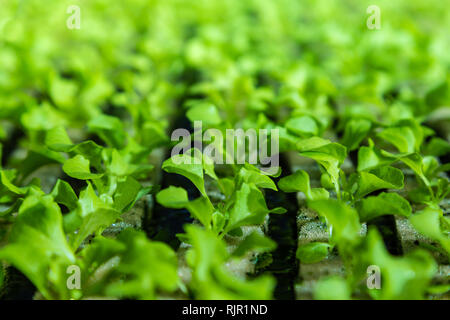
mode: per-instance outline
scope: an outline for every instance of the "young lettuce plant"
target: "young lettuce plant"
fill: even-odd
[[[339,278],[331,280],[327,279],[320,280],[316,287],[315,297],[326,298],[349,299],[351,294],[367,276],[366,270],[369,265],[376,265],[380,267],[383,278],[383,284],[380,290],[367,290],[364,283],[360,289],[366,290],[373,299],[423,299],[430,286],[431,280],[437,270],[436,262],[426,250],[418,249],[401,257],[391,256],[387,251],[381,237],[376,229],[369,228],[368,235],[364,238],[360,236],[361,225],[356,210],[334,199],[308,201],[308,206],[324,217],[330,230],[330,244],[335,245],[344,261],[346,268],[346,279]],[[343,289],[338,291],[343,295],[335,297],[336,291],[332,292],[331,289],[336,286]]]
[[[369,141],[369,146],[360,148],[358,155],[358,170],[364,170],[377,167],[383,164],[391,164],[398,161],[403,163],[413,170],[419,180],[419,186],[411,193],[413,201],[430,205],[437,206],[445,198],[449,191],[448,186],[448,179],[437,176],[440,172],[445,171],[448,165],[444,164],[440,165],[434,156],[427,156],[423,157],[420,153],[425,137],[430,133],[413,120],[402,120],[394,125],[385,129],[378,133],[377,137],[393,145],[399,152],[394,154],[378,148],[374,146],[372,141]],[[434,148],[439,148],[436,152],[445,154],[448,149],[441,143],[439,147],[435,146]],[[429,151],[430,147],[426,146]]]
[[[274,249],[275,244],[267,238],[254,234],[245,239],[232,253],[228,253],[225,243],[209,230],[193,225],[186,225],[186,238],[191,247],[186,255],[187,263],[192,269],[192,279],[189,285],[196,299],[230,300],[243,299],[255,299],[260,300],[271,299],[275,283],[274,279],[269,276],[263,276],[250,280],[246,280],[231,274],[225,267],[225,263],[234,257],[238,257],[249,250],[256,249],[262,251],[266,251]]]
[[[204,227],[221,237],[230,232],[237,232],[242,226],[259,225],[263,223],[270,212],[277,213],[285,212],[282,208],[268,209],[261,188],[269,188],[277,190],[275,185],[271,179],[249,164],[243,165],[232,180],[219,179],[214,172],[213,163],[197,151],[194,156],[184,155],[178,155],[167,160],[163,164],[162,168],[168,172],[181,174],[191,181],[201,193],[202,197],[189,201],[186,190],[176,187],[170,187],[159,192],[156,197],[157,201],[164,206],[171,208],[187,208],[192,216],[202,223]],[[216,181],[227,196],[226,200],[213,205],[205,190],[204,172]],[[184,163],[177,160],[184,160]]]
[[[345,159],[347,154],[346,148],[341,144],[332,142],[328,140],[317,137],[307,139],[297,142],[297,149],[300,155],[311,158],[317,162],[320,166],[324,168],[329,177],[339,200],[341,196],[340,176],[342,171],[340,167]]]
[[[92,232],[96,232],[99,227],[109,223],[102,211],[97,210],[94,218],[85,218],[79,230],[80,236],[69,238],[63,227],[63,218],[60,208],[52,195],[45,195],[41,190],[32,189],[20,207],[8,239],[8,244],[0,249],[0,259],[13,265],[26,275],[45,299],[80,299],[92,296],[123,297],[146,299],[154,299],[158,291],[172,292],[178,288],[177,263],[176,254],[166,244],[149,241],[143,232],[126,229],[115,239],[108,239],[98,235],[92,244],[78,251],[78,246],[84,238]],[[72,266],[78,266],[80,270],[80,287],[69,291],[67,270]],[[75,239],[72,245],[66,239]]]
[[[132,164],[132,156],[124,150],[122,154],[116,149],[104,148],[91,141],[87,141],[77,144],[73,144],[63,128],[58,127],[49,131],[46,137],[46,145],[51,149],[69,154],[70,158],[64,161],[62,169],[69,176],[76,179],[86,181],[87,187],[81,191],[78,199],[68,182],[59,180],[53,189],[52,194],[57,202],[66,206],[70,211],[64,217],[64,226],[69,235],[72,247],[77,249],[88,235],[94,233],[100,234],[104,229],[119,219],[121,215],[127,211],[143,196],[151,191],[151,187],[143,188],[137,180],[141,175],[152,168],[148,164]],[[91,167],[97,172],[94,174]]]

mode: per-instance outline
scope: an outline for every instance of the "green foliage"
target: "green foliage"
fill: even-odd
[[[376,196],[368,197],[359,201],[356,205],[360,218],[360,222],[366,222],[377,217],[388,214],[394,215],[398,215],[408,217],[411,215],[412,210],[409,202],[397,194],[395,193],[384,193],[384,192]]]
[[[187,253],[187,259],[188,263],[193,269],[191,288],[192,288],[197,299],[231,300],[236,299],[253,299],[257,300],[264,299],[270,299],[274,284],[273,278],[267,276],[263,276],[253,280],[244,281],[225,270],[224,264],[229,258],[224,242],[211,233],[192,225],[186,227],[187,236],[193,248]]]
[[[337,276],[332,276],[330,277],[321,279],[316,285],[314,291],[314,298],[318,300],[349,300],[351,297],[351,290],[345,280]]]
[[[59,292],[65,285],[65,281],[62,281],[60,272],[65,267],[75,262],[75,257],[66,240],[63,229],[62,219],[62,215],[58,206],[50,196],[29,195],[24,201],[19,210],[19,214],[9,237],[9,244],[0,250],[0,259],[6,260],[24,273],[47,299],[56,297],[54,291]],[[58,272],[53,279],[50,275],[52,271]]]
[[[449,234],[450,224],[446,211],[449,193],[448,134],[450,86],[448,48],[448,4],[444,1],[379,1],[383,14],[381,30],[367,30],[364,17],[369,2],[352,0],[344,6],[338,1],[242,1],[130,0],[126,2],[95,0],[80,3],[82,30],[66,28],[68,1],[28,1],[23,5],[5,0],[0,15],[0,289],[5,278],[3,267],[10,263],[26,275],[44,299],[81,299],[95,297],[143,299],[157,299],[174,293],[201,299],[273,299],[274,277],[238,277],[226,268],[258,252],[256,259],[269,256],[278,243],[257,232],[242,236],[247,226],[263,227],[273,215],[286,213],[291,204],[268,205],[268,192],[304,193],[306,204],[328,226],[329,241],[308,243],[297,248],[299,263],[320,263],[335,247],[345,267],[345,275],[320,278],[313,292],[316,299],[352,299],[361,293],[376,299],[424,299],[447,292],[448,285],[433,285],[438,266],[427,250],[443,256],[450,254]],[[281,173],[264,174],[261,164],[238,163],[220,165],[194,148],[161,162],[159,157],[172,147],[169,128],[175,128],[183,117],[225,134],[230,129],[267,130],[270,139],[278,129],[280,152],[289,159],[316,162],[320,173],[300,164],[294,173],[277,180]],[[107,229],[125,218],[141,200],[149,211],[153,200],[170,209],[186,209],[194,220],[179,237],[190,247],[186,257],[162,243],[148,240],[142,231],[126,230],[114,238],[105,238]],[[374,229],[364,235],[363,223],[384,215],[407,217],[416,231],[433,241],[424,248],[395,258],[388,253],[380,235]],[[190,200],[185,188],[170,186],[160,191],[159,170],[184,176],[201,192],[199,197]],[[367,290],[363,285],[369,264],[381,268],[382,285],[380,290]],[[77,265],[82,270],[81,289],[68,290],[66,267]],[[192,282],[178,279],[177,258],[186,258]],[[230,155],[223,145],[203,139],[205,144],[216,143],[219,156]],[[238,242],[232,249],[226,244],[229,238]],[[244,146],[246,157],[252,152]]]
[[[279,184],[280,189],[286,192],[303,192],[308,200],[328,199],[329,195],[328,191],[322,188],[310,188],[310,181],[308,173],[302,170],[298,170],[293,174],[284,178],[280,179]]]
[[[369,294],[376,299],[391,299],[395,300],[402,299],[423,299],[424,295],[437,268],[436,263],[430,254],[423,250],[416,250],[401,257],[393,257],[387,251],[379,234],[374,230],[370,230],[360,251],[356,269],[354,274],[362,274],[366,272],[363,268],[370,265],[375,265],[380,267],[382,278],[381,290],[369,290]]]
[[[316,263],[321,261],[326,258],[329,252],[331,246],[327,243],[317,242],[312,242],[298,247],[296,254],[297,258],[299,259],[301,263],[309,264],[312,263]]]

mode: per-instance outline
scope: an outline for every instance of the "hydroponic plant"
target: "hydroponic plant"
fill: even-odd
[[[212,0],[46,1],[0,0],[0,298],[9,299],[449,299],[450,218],[449,214],[450,92],[450,12],[445,1],[411,1]],[[244,133],[242,140],[220,139],[240,130]],[[273,152],[262,152],[261,143],[266,143]],[[249,132],[258,132],[254,146]],[[241,150],[241,159],[231,150]],[[174,135],[177,129],[186,135]]]

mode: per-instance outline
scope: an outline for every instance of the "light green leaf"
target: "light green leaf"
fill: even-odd
[[[279,181],[278,186],[285,192],[302,192],[305,194],[306,198],[311,200],[326,199],[329,197],[328,191],[322,188],[310,188],[310,180],[309,176],[307,172],[303,170],[297,170],[294,174],[284,177]]]
[[[230,212],[229,220],[225,229],[225,233],[244,225],[257,225],[263,223],[265,217],[269,212],[263,195],[259,189],[256,186],[243,183],[241,188],[236,193],[236,201]]]
[[[299,246],[296,253],[296,257],[300,260],[301,263],[310,264],[319,262],[326,258],[328,254],[331,247],[330,244],[321,242],[311,242],[306,244]]]
[[[440,220],[443,215],[441,210],[430,207],[428,207],[423,210],[417,213],[413,214],[410,218],[411,223],[417,231],[433,240],[438,241],[447,252],[450,257],[450,240],[448,236],[449,235],[445,235],[440,226]]]
[[[286,128],[293,133],[301,137],[308,137],[313,136],[318,134],[319,130],[319,128],[317,122],[312,117],[305,115],[306,116],[302,116],[289,119],[286,123]]]
[[[330,176],[336,191],[339,195],[340,186],[339,185],[339,173],[340,167],[347,155],[346,147],[337,143],[333,143],[327,140],[317,137],[307,139],[297,142],[297,148],[300,153],[300,155],[311,158],[318,162],[322,166],[323,166]]]
[[[121,232],[118,237],[118,240],[125,245],[126,249],[121,254],[120,262],[115,270],[119,274],[124,275],[106,286],[106,295],[120,298],[155,299],[157,292],[172,292],[176,290],[178,281],[177,266],[177,257],[174,251],[165,243],[149,241],[146,236],[142,231],[137,231],[129,228]]]
[[[275,242],[269,238],[262,235],[257,232],[253,232],[246,237],[243,241],[239,243],[238,247],[233,251],[232,255],[235,257],[240,257],[244,256],[247,252],[251,251],[260,252],[266,252],[274,250],[277,246]]]
[[[186,207],[189,211],[193,217],[200,221],[202,225],[209,229],[212,219],[212,215],[214,211],[214,207],[211,203],[208,197],[200,197],[196,199],[187,203]]]
[[[272,179],[268,176],[262,173],[261,172],[260,170],[249,165],[246,165],[246,167],[241,168],[239,172],[239,178],[244,182],[248,184],[254,183],[257,187],[262,188],[273,189],[271,190],[277,191],[277,188],[275,184]]]
[[[357,213],[354,209],[339,201],[334,199],[328,199],[326,200],[320,200],[308,201],[308,206],[312,209],[316,211],[325,218],[328,227],[330,231],[332,242],[347,247],[351,244],[356,243],[359,239],[359,232],[361,227],[359,221],[359,217]]]
[[[121,212],[125,212],[134,204],[138,197],[141,190],[143,189],[139,182],[130,176],[128,176],[122,181],[118,182],[116,190],[113,197],[114,203],[114,208]]]
[[[423,250],[418,249],[400,257],[391,256],[386,249],[383,240],[378,232],[375,228],[370,228],[363,245],[359,250],[360,254],[354,264],[356,269],[354,273],[359,274],[362,279],[367,279],[367,267],[374,264],[380,268],[382,284],[380,290],[368,290],[368,292],[373,298],[385,300],[424,299],[424,295],[431,281],[437,270],[437,266],[431,254]]]
[[[346,146],[349,151],[357,149],[369,132],[371,128],[371,121],[364,119],[360,119],[356,118],[354,119],[350,119],[346,124],[343,137],[341,143]]]
[[[388,128],[379,133],[378,136],[385,140],[389,142],[397,148],[399,152],[408,153],[412,153],[416,151],[416,140],[413,132],[411,128],[407,127],[391,127],[393,128]]]
[[[406,217],[410,216],[412,211],[411,207],[408,201],[396,193],[384,193],[363,199],[359,202],[357,202],[357,208],[360,218],[360,222],[366,222],[371,220],[377,217],[390,214],[394,215],[398,215]]]
[[[110,146],[117,149],[121,149],[125,146],[126,142],[126,130],[124,130],[123,125],[120,119],[115,117],[103,114],[99,114],[99,115],[89,121],[88,125],[89,131],[98,134],[98,136]]]
[[[95,174],[91,173],[90,168],[90,164],[89,160],[85,158],[81,155],[78,155],[73,158],[66,160],[63,166],[63,171],[68,175],[73,178],[82,180],[93,179],[97,179],[102,177],[102,174]]]
[[[356,198],[361,198],[366,195],[374,191],[382,189],[402,189],[404,186],[404,177],[402,171],[396,168],[389,166],[382,166],[384,167],[379,167],[368,172],[364,171],[358,173],[358,188],[355,194]]]
[[[373,146],[373,144],[369,138],[370,147],[363,146],[359,148],[358,153],[358,162],[357,171],[365,171],[374,169],[383,166],[388,165],[396,161],[397,159],[395,156],[388,154],[377,148]]]
[[[26,275],[46,298],[51,298],[52,294],[49,284],[49,268],[54,268],[58,265],[69,265],[75,261],[74,255],[67,243],[66,238],[63,232],[62,221],[62,215],[58,206],[53,200],[52,196],[39,196],[31,195],[25,199],[20,209],[9,238],[9,244],[0,249],[0,259],[8,261]]]
[[[119,218],[121,213],[116,210],[108,208],[100,208],[83,218],[81,225],[72,245],[73,249],[77,249],[86,238],[93,233],[97,233],[108,227],[112,224]]]
[[[192,268],[192,279],[190,285],[196,299],[217,300],[254,299],[270,299],[275,283],[273,278],[268,276],[262,276],[249,280],[244,279],[235,276],[225,269],[224,265],[230,256],[226,249],[225,243],[213,233],[207,230],[202,229],[194,225],[186,225],[187,239],[192,246],[186,256],[188,265]]]
[[[46,146],[51,150],[56,151],[61,151],[66,152],[70,150],[73,146],[73,144],[66,131],[63,127],[59,126],[51,129],[46,133],[45,142]]]
[[[77,207],[78,199],[70,184],[63,180],[58,179],[58,180],[50,195],[53,197],[55,202],[65,205],[71,211],[76,209]]]
[[[176,173],[182,175],[190,180],[205,197],[207,196],[204,184],[203,168],[201,158],[198,162],[194,157],[187,155],[183,154],[181,155],[175,155],[165,161],[162,166],[162,169],[170,173]]]
[[[190,121],[194,122],[195,121],[201,121],[208,125],[216,125],[221,124],[222,120],[217,109],[213,104],[207,103],[197,103],[189,109],[186,113],[186,115]]]
[[[326,278],[320,279],[317,283],[314,289],[314,298],[318,300],[347,300],[351,299],[351,290],[349,286],[345,280],[338,276],[331,276]]]

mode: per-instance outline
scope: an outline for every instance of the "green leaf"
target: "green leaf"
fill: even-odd
[[[282,191],[287,192],[302,192],[305,194],[306,198],[310,200],[327,199],[329,195],[328,191],[322,188],[310,188],[310,180],[309,176],[307,172],[303,170],[298,170],[293,174],[280,179],[278,185]]]
[[[234,179],[228,178],[222,178],[218,180],[218,185],[220,189],[220,190],[226,197],[230,197],[233,193],[235,189],[235,184]]]
[[[428,143],[424,149],[424,153],[428,155],[437,156],[437,157],[446,155],[446,154],[450,153],[450,143],[445,140],[442,139],[437,137],[433,137],[429,143]]]
[[[244,256],[247,252],[251,251],[260,252],[258,253],[271,251],[275,249],[277,245],[274,241],[264,236],[257,232],[253,232],[246,237],[243,241],[239,243],[238,247],[233,251],[232,255],[235,257],[240,257]]]
[[[102,154],[103,148],[94,142],[90,140],[87,140],[72,147],[69,151],[76,154],[81,155],[90,161],[90,165],[94,167],[99,170],[101,168],[102,158]]]
[[[87,188],[81,191],[78,202],[78,212],[79,216],[83,218],[94,212],[96,210],[100,208],[109,208],[110,206],[104,202],[98,197],[93,188],[91,183],[88,182]]]
[[[55,202],[65,205],[70,211],[75,210],[77,207],[78,199],[70,184],[63,180],[58,179],[58,180],[55,186],[50,194],[54,199]]]
[[[85,239],[90,235],[97,232],[101,231],[115,222],[119,218],[121,213],[119,211],[107,208],[100,208],[83,218],[83,220],[76,237],[75,238],[72,246],[74,249],[78,248]]]
[[[63,171],[70,177],[82,180],[93,179],[97,179],[102,177],[102,174],[97,174],[91,173],[90,168],[90,164],[89,160],[85,158],[81,155],[78,155],[73,158],[66,160],[63,166]]]
[[[125,176],[131,173],[130,171],[131,171],[128,164],[125,160],[116,149],[113,149],[111,153],[111,162],[109,166],[110,173],[116,176],[121,177]]]
[[[148,240],[145,233],[128,228],[121,232],[118,237],[118,240],[125,245],[126,249],[121,255],[120,262],[114,271],[124,276],[106,286],[106,294],[110,296],[122,298],[127,297],[141,299],[155,299],[158,291],[168,292],[172,292],[176,290],[178,281],[177,266],[177,257],[174,251],[166,244],[159,242],[153,242]]]
[[[130,176],[128,176],[122,181],[118,182],[116,190],[113,197],[114,203],[114,208],[122,213],[127,211],[138,199],[139,193],[143,189],[139,182]]]
[[[338,276],[331,276],[326,278],[320,279],[317,283],[314,289],[314,298],[318,300],[347,300],[351,299],[351,290],[349,286],[345,280]]]
[[[225,269],[225,264],[230,256],[226,249],[225,243],[213,233],[207,230],[202,229],[194,225],[186,225],[187,236],[192,247],[188,252],[186,256],[188,265],[192,268],[192,279],[190,285],[196,299],[214,300],[257,299],[270,299],[275,283],[273,278],[268,276],[261,276],[251,280],[242,279],[233,275]]]
[[[358,173],[358,188],[355,194],[356,198],[361,198],[370,193],[377,190],[384,189],[402,189],[404,186],[404,177],[402,171],[396,168],[389,166],[382,166],[384,167],[379,167],[368,172],[363,171]]]
[[[196,199],[187,203],[186,207],[189,211],[193,217],[200,221],[202,225],[209,229],[212,219],[212,215],[214,211],[214,207],[211,203],[208,197],[200,197]]]
[[[419,151],[424,137],[424,131],[421,126],[412,119],[402,120],[394,127],[387,128],[380,132],[378,136],[383,139],[395,146],[399,152],[404,153],[413,153]]]
[[[308,137],[316,135],[319,133],[319,127],[316,121],[312,117],[308,116],[304,115],[306,116],[302,116],[289,119],[286,123],[286,128],[291,132],[301,137]]]
[[[166,145],[166,144],[170,143],[170,140],[165,132],[164,126],[160,123],[152,121],[146,121],[143,125],[140,131],[141,137],[141,144],[150,150],[152,150],[155,148]]]
[[[410,221],[414,227],[417,231],[433,240],[438,241],[447,252],[450,257],[450,240],[448,236],[449,235],[445,235],[440,226],[441,225],[440,220],[443,214],[441,210],[430,207],[428,207],[423,210],[419,212],[414,214],[410,217]]]
[[[370,147],[363,146],[359,148],[358,153],[358,162],[357,171],[365,171],[374,169],[383,166],[388,165],[396,161],[397,159],[396,157],[386,153],[384,151],[377,148],[373,146],[373,144],[369,138]]]
[[[380,290],[368,290],[368,293],[375,299],[403,300],[408,299],[423,299],[428,287],[433,277],[437,271],[437,266],[431,254],[423,250],[418,249],[400,257],[391,256],[386,249],[383,240],[375,227],[370,229],[362,247],[359,248],[360,254],[354,264],[356,269],[353,273],[360,274],[361,279],[367,279],[367,267],[374,264],[380,268],[382,284]]]
[[[415,153],[399,157],[400,162],[401,161],[411,168],[427,187],[430,188],[430,183],[425,174],[423,170],[423,159],[419,154]],[[431,189],[430,189],[429,193],[433,196]]]
[[[324,167],[327,172],[330,176],[336,191],[339,195],[340,186],[339,185],[339,174],[340,166],[345,159],[347,154],[346,147],[337,143],[333,143],[327,140],[317,137],[307,139],[297,142],[297,148],[300,153],[300,155],[314,159],[317,162]]]
[[[217,109],[213,104],[207,103],[197,103],[186,112],[186,115],[190,121],[194,122],[195,121],[201,121],[208,125],[216,125],[221,124],[222,120]]]
[[[277,188],[275,184],[272,179],[268,176],[262,173],[261,172],[260,170],[249,165],[246,165],[246,167],[241,168],[239,172],[239,178],[244,182],[248,184],[254,183],[257,187],[262,188],[273,189],[271,190],[277,191]]]
[[[44,102],[43,104],[30,109],[26,112],[21,115],[21,122],[23,126],[29,130],[49,130],[57,126],[65,125],[66,121],[64,116],[48,103]]]
[[[205,155],[202,155],[199,151],[198,153],[198,157],[199,155],[202,159],[203,168],[206,174],[215,180],[219,180],[214,170],[214,162],[212,159]]]
[[[64,79],[56,75],[51,77],[50,84],[49,93],[52,99],[56,104],[58,106],[64,109],[68,110],[73,106],[78,88],[78,87],[75,81]]]
[[[257,225],[262,223],[269,212],[263,195],[259,189],[256,186],[243,183],[241,188],[236,193],[236,201],[229,214],[229,220],[225,229],[225,233],[242,226],[249,225]]]
[[[49,281],[54,283],[49,276],[49,268],[53,269],[60,265],[68,265],[75,262],[75,258],[73,253],[67,243],[66,238],[63,232],[62,221],[62,215],[58,206],[53,200],[52,196],[39,196],[31,195],[24,200],[9,237],[9,243],[4,247],[0,249],[0,259],[8,261],[26,275],[46,298],[52,298]]]
[[[222,232],[224,227],[226,223],[226,219],[224,215],[220,212],[219,211],[215,211],[212,215],[212,230],[216,233],[214,234],[218,234]]]
[[[59,126],[51,129],[52,130],[47,131],[45,139],[45,144],[50,150],[57,151],[68,152],[73,146],[73,144],[68,135],[64,127]]]
[[[110,146],[117,149],[121,149],[125,147],[126,141],[126,130],[124,130],[123,125],[120,119],[115,117],[103,114],[101,114],[89,121],[88,125],[89,131],[98,134],[98,136]]]
[[[14,195],[15,196],[20,196],[25,194],[26,193],[26,189],[24,188],[20,188],[16,186],[10,181],[10,177],[8,177],[8,171],[2,170],[0,170],[0,191],[2,195],[5,193],[9,193]]]
[[[330,244],[321,242],[311,242],[306,244],[299,246],[296,253],[296,257],[300,260],[301,263],[310,264],[319,262],[326,258],[328,254],[331,247]]]
[[[287,212],[287,209],[286,209],[282,207],[277,207],[272,209],[271,210],[270,208],[269,213],[276,214],[283,214]]]
[[[320,200],[308,201],[308,206],[312,209],[316,211],[325,218],[328,227],[330,231],[331,239],[333,242],[341,246],[348,246],[348,244],[355,244],[359,239],[359,232],[361,227],[359,221],[359,217],[357,213],[354,209],[335,199],[328,199],[326,200]]]
[[[178,187],[171,186],[165,189],[164,189],[157,193],[156,198],[157,202],[166,207],[178,209],[186,207],[187,203],[189,202],[187,193],[185,189]]]
[[[370,121],[365,119],[350,119],[346,124],[343,137],[341,143],[346,146],[349,151],[357,149],[362,141],[365,139],[370,130],[372,125]]]
[[[32,173],[36,170],[44,166],[52,164],[62,164],[66,159],[60,154],[47,149],[42,148],[39,150],[30,150],[27,155],[24,161],[20,162],[17,169],[20,174],[21,182]]]
[[[381,194],[363,199],[356,204],[357,209],[360,217],[360,222],[366,222],[371,220],[377,217],[390,214],[393,215],[398,215],[406,217],[410,216],[412,211],[411,207],[408,201],[396,193],[381,193]]]
[[[162,166],[162,169],[170,173],[176,173],[181,175],[189,179],[205,197],[207,196],[206,191],[204,185],[204,179],[202,161],[197,159],[197,161],[194,157],[187,155],[183,154],[181,155],[175,155],[165,161]]]
[[[304,192],[306,196],[310,196],[310,180],[309,176],[307,172],[303,170],[297,170],[294,174],[284,177],[280,180],[278,184],[281,190],[285,192]]]

